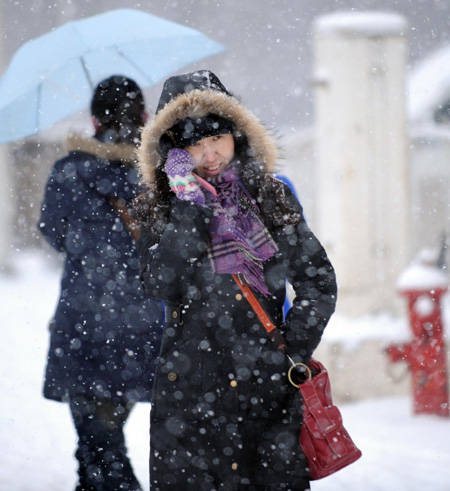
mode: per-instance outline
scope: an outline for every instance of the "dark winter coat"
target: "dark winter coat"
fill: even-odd
[[[137,173],[133,163],[135,147],[101,142],[95,139],[83,139],[74,135],[69,141],[69,154],[54,165],[46,187],[39,226],[42,234],[55,249],[65,254],[65,259],[60,298],[51,325],[51,337],[44,386],[44,397],[59,400],[81,394],[120,401],[150,400],[156,358],[159,351],[163,317],[161,303],[144,295],[139,282],[136,249],[128,231],[124,227],[108,198],[112,197],[121,199],[128,203],[136,196],[138,185]]]
[[[169,214],[155,215],[143,233],[139,246],[143,282],[148,295],[164,300],[171,309],[164,331],[152,403],[150,476],[152,489],[164,491],[171,489],[196,490],[303,490],[309,487],[308,471],[298,442],[301,420],[301,402],[297,391],[287,381],[288,360],[269,340],[263,327],[230,275],[213,274],[207,252],[210,208],[179,200],[173,196],[168,204]],[[288,343],[288,353],[297,361],[307,362],[318,344],[326,324],[334,309],[336,298],[336,284],[333,269],[323,248],[302,217],[302,209],[287,185],[271,177],[277,150],[265,129],[236,99],[222,92],[203,88],[180,96],[162,109],[144,132],[140,155],[140,169],[150,186],[162,163],[159,141],[162,134],[174,124],[174,118],[182,119],[195,108],[202,115],[210,111],[232,120],[250,144],[251,153],[259,158],[247,162],[242,179],[248,190],[259,202],[262,217],[280,251],[263,265],[265,281],[272,295],[268,298],[257,295],[263,307],[282,330]],[[284,324],[282,314],[286,278],[292,285],[297,296]],[[281,200],[289,205],[290,219],[283,223],[276,211]],[[158,180],[152,189],[158,196]],[[262,166],[262,175],[255,175]]]

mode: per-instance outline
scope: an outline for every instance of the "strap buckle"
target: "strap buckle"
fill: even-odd
[[[294,387],[298,388],[301,384],[297,384],[293,381],[292,374],[293,369],[294,369],[299,366],[299,367],[303,367],[304,370],[307,374],[308,380],[312,380],[312,372],[309,366],[305,364],[300,362],[298,363],[294,363],[292,359],[287,355],[292,364],[288,371],[288,377],[289,381]]]

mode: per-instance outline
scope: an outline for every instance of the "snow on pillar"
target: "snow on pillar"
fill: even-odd
[[[318,157],[318,233],[336,269],[339,286],[338,310],[355,316],[397,306],[398,302],[395,287],[396,279],[408,262],[409,223],[407,146],[405,108],[405,82],[407,55],[406,22],[400,15],[385,13],[352,13],[333,14],[318,18],[315,24],[315,69],[316,137]]]

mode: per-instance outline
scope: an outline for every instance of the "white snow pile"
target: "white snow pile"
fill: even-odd
[[[436,289],[447,289],[449,285],[449,282],[445,272],[434,265],[436,256],[435,250],[423,249],[419,254],[415,262],[408,267],[400,276],[397,283],[397,288],[402,291],[414,290],[419,291],[425,291],[431,288]]]
[[[59,290],[59,269],[39,253],[16,253],[11,259],[11,267],[8,272],[0,271],[0,297],[2,301],[2,328],[0,387],[2,402],[0,406],[0,448],[0,491],[70,491],[76,487],[76,463],[73,456],[76,440],[67,405],[45,400],[41,393],[48,341],[47,325],[55,307]],[[312,491],[421,491],[425,490],[446,491],[450,490],[450,419],[434,416],[412,416],[412,403],[409,398],[366,400],[355,404],[340,406],[346,427],[364,455],[358,462],[334,475],[312,484]],[[131,459],[144,489],[148,491],[148,425],[150,404],[140,404],[134,410],[127,425],[126,432]],[[352,327],[362,335],[370,331],[371,318],[366,318],[360,322],[354,321]],[[333,330],[338,337],[339,326],[337,321]],[[390,325],[392,331],[398,324]]]
[[[354,36],[359,35],[375,37],[390,35],[397,35],[405,32],[408,26],[407,22],[403,16],[392,12],[372,11],[343,11],[329,14],[318,18],[315,23],[316,29],[322,33],[339,33]]]

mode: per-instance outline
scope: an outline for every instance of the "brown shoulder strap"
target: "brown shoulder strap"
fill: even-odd
[[[133,216],[130,212],[127,206],[125,201],[122,199],[111,197],[107,197],[108,200],[115,210],[125,227],[128,231],[135,242],[139,241],[140,235],[140,230],[138,222]]]
[[[241,290],[244,296],[251,306],[266,330],[268,337],[275,345],[279,349],[283,350],[286,346],[286,342],[282,334],[272,321],[252,292],[248,285],[242,282],[237,274],[231,275]]]

